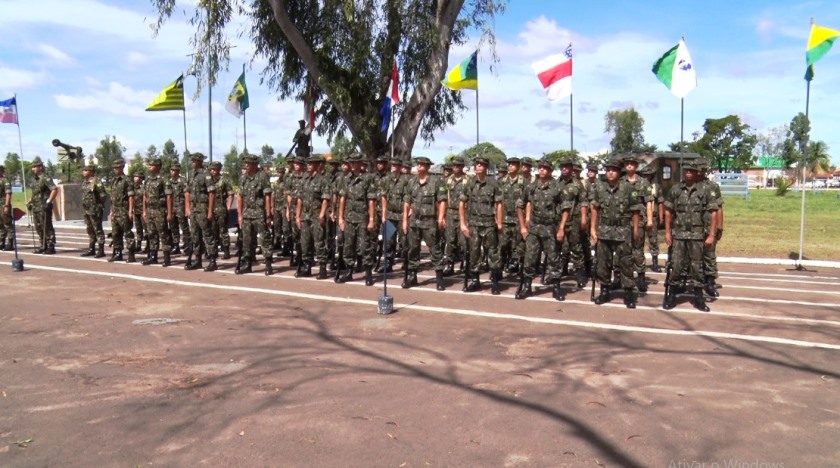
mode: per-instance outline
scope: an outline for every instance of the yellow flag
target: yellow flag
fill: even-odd
[[[185,110],[184,100],[183,79],[183,75],[181,75],[173,82],[163,89],[163,90],[152,102],[146,109],[146,111],[160,111],[181,110]]]

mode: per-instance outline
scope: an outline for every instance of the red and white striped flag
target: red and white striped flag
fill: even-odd
[[[545,90],[550,101],[554,101],[568,96],[572,94],[572,46],[570,43],[562,54],[553,55],[532,64],[531,68],[537,75]]]

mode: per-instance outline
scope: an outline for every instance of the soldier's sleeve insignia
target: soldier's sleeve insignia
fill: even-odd
[[[638,196],[638,192],[634,190],[631,195],[634,197],[637,197]]]

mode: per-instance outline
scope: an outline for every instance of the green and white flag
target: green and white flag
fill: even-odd
[[[661,82],[676,96],[683,99],[689,92],[695,88],[697,84],[696,73],[684,40],[681,39],[678,44],[669,50],[655,62],[652,70],[656,77]]]
[[[240,117],[249,106],[249,98],[247,88],[245,84],[245,73],[243,72],[234,85],[231,91],[227,102],[225,106],[226,110],[236,117]]]

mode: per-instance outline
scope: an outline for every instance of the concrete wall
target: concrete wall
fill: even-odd
[[[58,211],[55,215],[55,219],[64,221],[73,220],[79,220],[83,219],[82,201],[82,189],[80,184],[62,184],[58,186],[59,192],[55,206]]]

